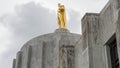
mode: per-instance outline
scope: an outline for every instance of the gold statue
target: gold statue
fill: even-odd
[[[66,17],[65,8],[63,4],[62,6],[59,2],[58,5],[58,14],[57,12],[58,18],[58,24],[59,28],[65,28],[66,30]]]

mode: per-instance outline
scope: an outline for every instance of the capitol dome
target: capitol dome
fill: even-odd
[[[70,62],[70,66],[74,67],[73,61],[76,60],[72,58],[72,59],[68,57],[66,57],[67,55],[67,53],[69,53],[68,55],[72,55],[70,56],[72,57],[76,56],[74,54],[74,47],[80,38],[80,35],[78,34],[70,33],[69,30],[61,28],[59,29],[55,29],[57,30],[53,33],[51,33],[39,36],[32,39],[25,44],[24,45],[21,49],[17,54],[17,58],[15,59],[17,63],[16,64],[17,68],[30,68],[28,67],[33,68],[57,68],[61,66],[63,62],[65,63],[69,63],[64,60],[65,58],[69,58]]]

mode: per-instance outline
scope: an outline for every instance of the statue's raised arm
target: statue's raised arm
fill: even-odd
[[[58,14],[57,12],[58,18],[58,24],[59,28],[65,28],[66,30],[66,17],[65,8],[63,4],[62,6],[59,2],[58,5]]]

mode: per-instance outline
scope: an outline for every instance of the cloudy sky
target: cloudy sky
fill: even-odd
[[[54,32],[57,27],[57,18],[56,14],[57,8],[57,4],[60,3],[64,4],[66,8],[67,16],[67,26],[70,31],[71,32],[79,34],[81,34],[81,19],[86,12],[92,12],[97,13],[101,11],[101,10],[105,5],[108,1],[109,0],[0,0],[0,68],[12,68],[12,59],[15,58],[17,51],[19,51],[23,44],[30,39],[37,36],[48,33]]]

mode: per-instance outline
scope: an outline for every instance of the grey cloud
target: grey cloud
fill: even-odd
[[[56,16],[54,11],[49,12],[51,11],[50,10],[39,5],[40,4],[35,4],[34,2],[30,2],[30,3],[17,7],[16,8],[16,15],[11,18],[13,19],[10,19],[8,24],[11,23],[9,24],[13,24],[9,27],[14,30],[14,32],[21,36],[25,35],[27,36],[31,34],[31,35],[35,34],[39,34],[49,32],[52,30],[54,30],[56,27],[56,19],[55,15]],[[48,28],[49,30],[49,31],[47,30]],[[46,27],[43,27],[44,26]]]
[[[0,67],[5,68],[13,68],[11,67],[12,63],[12,60],[15,56],[16,52],[21,48],[24,43],[30,39],[39,35],[47,33],[54,32],[55,29],[57,29],[57,21],[56,12],[44,7],[39,4],[37,4],[33,2],[29,2],[29,3],[18,6],[15,7],[15,13],[7,14],[1,17],[0,18],[0,23],[1,21],[3,25],[4,23],[4,26],[10,30],[13,34],[12,40],[11,44],[7,45],[9,49],[5,52],[4,51],[0,59]],[[68,13],[70,20],[68,22],[68,27],[71,32],[78,33],[80,32],[80,21],[78,17],[79,17],[79,13],[73,10],[69,10]]]

